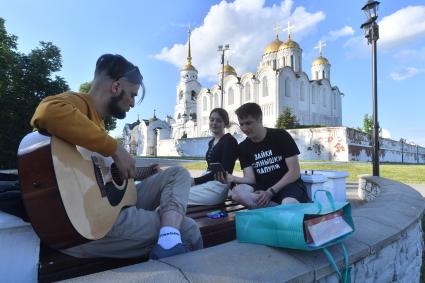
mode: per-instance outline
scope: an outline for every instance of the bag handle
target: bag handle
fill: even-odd
[[[322,205],[320,201],[317,200],[316,196],[317,192],[324,192],[326,195],[327,199],[330,204],[331,207],[334,212],[335,210],[335,205],[334,200],[331,193],[329,191],[320,189],[318,190],[316,190],[313,197],[313,201],[318,205],[319,211],[318,213],[320,213],[322,209]]]
[[[322,248],[322,249],[331,265],[336,272],[339,278],[339,281],[343,283],[351,283],[351,268],[349,268],[348,255],[345,245],[343,243],[339,243],[342,249],[344,257],[344,269],[341,273],[332,255],[328,249],[326,248]]]

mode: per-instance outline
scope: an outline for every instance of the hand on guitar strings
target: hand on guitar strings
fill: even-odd
[[[161,169],[159,164],[152,164],[148,166],[150,167],[150,169],[151,167],[154,172],[154,174],[157,173],[161,172],[163,170]]]
[[[134,178],[136,175],[135,159],[126,151],[122,145],[118,144],[116,151],[112,156],[113,159],[119,171],[122,178],[125,179]]]

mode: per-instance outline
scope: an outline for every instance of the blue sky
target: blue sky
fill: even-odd
[[[147,1],[125,0],[118,1],[54,0],[37,1],[31,0],[0,0],[0,16],[6,20],[6,29],[10,33],[18,36],[18,51],[28,52],[37,46],[39,41],[51,41],[62,50],[63,67],[60,73],[69,84],[72,90],[78,90],[80,84],[92,79],[96,59],[103,53],[119,53],[138,65],[142,71],[147,89],[146,99],[130,111],[125,120],[119,121],[112,135],[120,136],[124,123],[134,122],[138,118],[151,118],[155,108],[158,118],[164,118],[168,114],[173,115],[179,71],[186,61],[187,27],[190,23],[192,30],[192,49],[193,65],[198,69],[201,85],[209,87],[216,83],[220,60],[216,45],[228,43],[232,46],[228,59],[239,75],[249,71],[255,72],[260,61],[264,47],[275,38],[274,26],[278,23],[283,27],[290,21],[295,27],[290,36],[303,48],[303,69],[310,78],[310,64],[318,55],[318,50],[314,48],[320,39],[327,42],[322,54],[331,62],[331,84],[338,86],[343,93],[343,126],[361,127],[364,114],[372,114],[371,75],[371,47],[367,45],[360,26],[366,19],[361,7],[365,4],[366,0],[335,1],[331,0],[287,1],[239,0],[234,1],[190,0],[178,0]],[[379,13],[380,37],[378,44],[378,117],[381,127],[389,131],[393,139],[405,138],[409,141],[425,146],[425,89],[425,3],[420,0],[392,1],[382,0]],[[287,34],[282,31],[279,38],[285,39]]]

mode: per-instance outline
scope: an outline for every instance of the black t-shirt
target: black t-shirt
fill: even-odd
[[[284,159],[301,153],[291,135],[287,131],[280,129],[276,129],[266,128],[267,132],[265,138],[260,142],[256,143],[247,138],[239,145],[239,158],[242,170],[243,169],[252,165],[255,175],[256,181],[256,188],[265,190],[278,182],[288,171],[287,166]]]
[[[221,137],[216,145],[213,144],[214,138],[209,141],[208,145],[208,149],[206,153],[206,160],[208,165],[216,162],[221,163],[226,172],[232,174],[234,168],[235,162],[238,156],[238,145],[237,141],[231,134],[227,133]],[[210,173],[194,179],[195,184],[200,184],[204,183],[208,181],[214,180],[214,176]]]

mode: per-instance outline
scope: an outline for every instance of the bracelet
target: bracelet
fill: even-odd
[[[271,187],[269,188],[272,193],[273,197],[274,196],[278,193],[273,189],[275,188]]]

